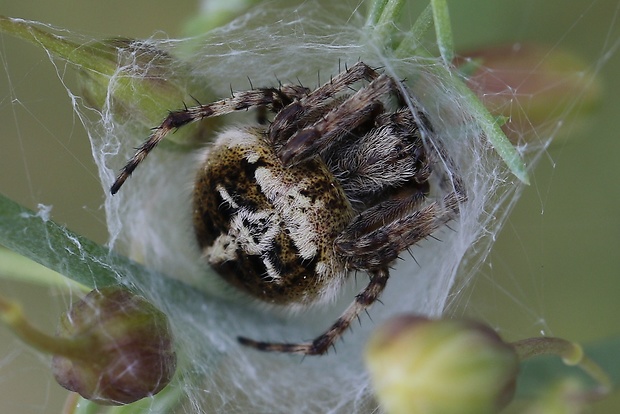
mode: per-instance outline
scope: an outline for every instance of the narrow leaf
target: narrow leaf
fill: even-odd
[[[436,39],[440,54],[446,65],[451,64],[454,58],[454,46],[448,7],[446,0],[431,0],[431,4],[436,34]]]

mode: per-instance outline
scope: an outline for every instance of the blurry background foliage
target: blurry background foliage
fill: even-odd
[[[460,298],[457,311],[481,318],[510,340],[546,333],[585,343],[619,334],[620,282],[620,175],[618,168],[620,117],[620,59],[617,53],[610,58],[605,54],[616,51],[620,37],[617,0],[578,0],[516,1],[469,0],[449,2],[457,53],[488,45],[532,41],[568,49],[586,59],[594,67],[602,63],[601,75],[605,84],[603,104],[589,115],[586,123],[573,124],[567,118],[569,137],[559,136],[531,174],[532,185],[526,189],[496,243],[487,265]],[[53,206],[52,219],[100,243],[107,239],[101,206],[103,198],[85,131],[74,115],[68,97],[45,53],[22,41],[0,35],[2,71],[0,78],[0,192],[33,209],[39,203]],[[21,2],[0,0],[0,14],[40,21],[98,38],[117,36],[136,38],[183,36],[185,23],[198,12],[196,0],[70,1]],[[52,381],[47,358],[22,347],[3,326],[0,330],[0,399],[3,413],[58,413],[67,394]],[[43,327],[54,326],[67,301],[51,289],[0,279],[0,292],[23,302],[30,317]],[[595,406],[594,412],[620,412],[620,399],[617,394]],[[410,16],[415,17],[425,2],[412,2]],[[359,2],[348,0],[353,11]],[[71,83],[73,74],[62,74]]]

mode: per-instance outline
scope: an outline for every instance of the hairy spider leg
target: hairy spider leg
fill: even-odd
[[[369,284],[356,296],[354,301],[330,328],[311,342],[293,343],[285,343],[258,341],[243,337],[237,337],[241,344],[263,351],[301,354],[306,355],[320,355],[326,353],[334,343],[349,327],[354,319],[378,300],[386,285],[389,275],[388,266],[407,248],[430,236],[438,229],[459,215],[460,205],[468,199],[460,178],[455,176],[451,178],[454,190],[444,196],[442,200],[433,202],[417,211],[416,209],[426,198],[425,188],[421,187],[408,197],[384,201],[360,213],[344,231],[336,238],[334,248],[346,259],[349,270],[366,270],[372,275]],[[435,162],[439,156],[448,166],[452,166],[452,162],[444,153],[442,147],[436,147],[432,156]],[[389,223],[384,222],[386,216],[393,219]]]
[[[303,343],[280,343],[257,341],[244,337],[238,337],[238,341],[242,344],[263,351],[272,352],[293,353],[307,355],[320,355],[325,354],[339,337],[345,332],[360,313],[364,311],[374,303],[379,298],[385,287],[389,276],[388,268],[382,268],[371,272],[371,278],[369,283],[364,290],[357,294],[354,301],[344,312],[330,328],[311,342]]]
[[[409,247],[428,237],[445,224],[458,216],[460,205],[466,200],[462,194],[455,191],[448,194],[440,201],[435,201],[420,209],[412,211],[410,206],[418,201],[417,196],[412,200],[406,199],[398,200],[403,216],[387,223],[383,223],[379,226],[371,221],[356,220],[338,236],[335,242],[335,249],[346,260],[349,267],[353,269],[371,271],[379,267],[387,266],[398,258],[399,254]],[[382,202],[367,211],[370,213],[383,207]],[[363,222],[365,226],[357,225]],[[364,211],[361,215],[366,215]]]
[[[300,101],[304,107],[313,107],[319,105],[325,100],[333,97],[340,92],[356,82],[363,80],[370,82],[381,76],[378,72],[363,62],[358,62],[353,66],[345,70],[306,96],[300,99]]]
[[[331,102],[336,95],[356,83],[363,80],[370,82],[377,78],[381,75],[369,66],[362,62],[355,63],[355,65],[334,77],[324,84],[298,100],[294,101],[277,114],[274,118],[269,131],[269,138],[272,143],[286,143],[292,135],[300,129],[298,121],[306,119],[310,113],[316,111],[316,108],[323,108],[329,105],[325,102]]]
[[[441,202],[434,202],[423,208],[373,230],[370,222],[362,220],[356,221],[337,238],[335,244],[336,250],[345,257],[351,269],[369,271],[371,278],[369,284],[356,296],[354,301],[330,328],[311,342],[299,343],[283,343],[258,341],[243,337],[237,337],[241,344],[263,351],[301,354],[308,355],[320,355],[326,353],[333,344],[349,327],[354,319],[378,300],[386,285],[389,275],[387,266],[395,260],[402,251],[426,238],[443,225],[457,216],[460,204],[466,200],[460,192],[455,191],[445,196]],[[420,195],[416,194],[412,200],[400,200],[400,207],[404,210],[410,211],[412,206],[420,203]],[[356,222],[366,222],[368,229],[360,228]],[[366,235],[351,231],[351,227],[362,231],[367,230]],[[374,207],[381,208],[382,203]]]
[[[338,338],[346,331],[361,312],[365,311],[379,298],[385,287],[390,274],[385,266],[393,262],[403,250],[427,237],[444,224],[457,216],[459,205],[465,199],[457,193],[453,192],[445,196],[442,203],[435,202],[422,209],[361,236],[351,238],[347,231],[336,240],[336,249],[347,258],[352,269],[367,270],[372,274],[369,284],[356,296],[354,301],[330,328],[311,342],[299,343],[283,343],[258,341],[243,337],[237,337],[241,344],[263,351],[301,354],[306,355],[320,355],[326,353]],[[411,204],[406,200],[402,200],[403,205]],[[402,208],[410,209],[410,205]],[[413,227],[412,222],[416,223]]]
[[[387,266],[395,260],[402,251],[426,238],[448,222],[459,216],[461,204],[467,202],[467,194],[461,178],[453,173],[456,169],[454,162],[439,142],[432,141],[424,144],[428,158],[422,166],[424,180],[428,179],[431,170],[430,165],[443,165],[442,186],[450,185],[449,192],[440,200],[434,201],[419,209],[428,196],[426,187],[414,184],[412,193],[405,197],[385,200],[359,213],[335,240],[335,250],[346,259],[348,266],[354,269],[370,271]],[[410,123],[414,122],[413,114],[409,111],[400,114]]]
[[[380,113],[384,110],[381,98],[395,90],[395,82],[388,76],[383,74],[371,82],[367,87],[363,88],[348,98],[340,105],[333,108],[324,116],[315,123],[294,133],[281,149],[279,155],[285,166],[300,162],[313,156],[319,152],[327,150],[340,139],[362,124]]]
[[[157,145],[163,139],[172,131],[190,123],[209,117],[215,117],[254,107],[264,107],[275,113],[279,111],[291,102],[299,99],[309,93],[308,89],[300,86],[290,85],[284,85],[279,88],[262,88],[238,93],[229,98],[223,99],[209,104],[190,107],[175,111],[171,111],[161,124],[155,128],[149,138],[144,142],[121,170],[110,190],[112,194],[116,194],[127,179],[136,168]]]

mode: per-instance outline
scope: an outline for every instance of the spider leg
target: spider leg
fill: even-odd
[[[382,98],[395,90],[396,85],[393,79],[384,74],[376,78],[366,87],[361,89],[347,99],[340,105],[336,106],[317,122],[294,133],[278,153],[285,166],[297,163],[328,149],[341,138],[362,124],[383,112]]]
[[[379,73],[363,62],[359,62],[342,72],[306,96],[299,100],[304,107],[313,107],[320,104],[327,99],[334,97],[338,93],[358,81],[365,80],[369,82],[379,77]]]
[[[371,278],[369,284],[361,292],[357,294],[353,302],[330,328],[311,342],[301,343],[282,343],[257,341],[243,337],[238,337],[239,343],[262,351],[292,353],[307,355],[320,355],[326,353],[338,338],[345,332],[360,313],[364,311],[376,301],[383,291],[389,277],[389,273],[387,268],[380,268],[372,272]]]
[[[335,242],[335,250],[346,259],[349,266],[355,269],[370,271],[377,268],[386,266],[396,260],[402,251],[426,238],[449,221],[458,216],[460,204],[466,201],[465,194],[458,189],[444,196],[442,200],[433,202],[418,210],[412,211],[412,207],[421,202],[420,195],[416,194],[407,199],[395,200],[390,200],[391,205],[382,202],[362,213],[338,237]],[[391,210],[391,215],[401,216],[391,221],[383,222],[385,215],[380,211],[387,207]]]
[[[269,131],[269,135],[270,141],[274,143],[279,142],[284,143],[298,130],[305,126],[299,124],[299,120],[304,121],[311,112],[316,111],[316,108],[321,108],[326,106],[326,102],[331,102],[336,95],[353,84],[362,80],[370,82],[377,78],[381,75],[369,66],[362,62],[359,62],[342,72],[315,90],[298,100],[291,103],[275,116]]]
[[[127,179],[136,168],[157,145],[163,139],[172,131],[190,123],[206,118],[219,116],[254,107],[264,107],[273,112],[279,111],[293,100],[297,100],[309,93],[307,88],[291,85],[285,85],[279,88],[263,88],[237,93],[229,98],[204,105],[199,105],[170,112],[161,124],[155,128],[149,137],[138,149],[121,170],[110,190],[112,194],[116,194]]]
[[[416,209],[426,200],[428,192],[425,186],[420,186],[415,189],[412,194],[406,198],[392,199],[388,199],[362,211],[355,217],[343,231],[340,237],[353,238],[369,233],[373,229],[380,227],[403,216],[403,215]]]

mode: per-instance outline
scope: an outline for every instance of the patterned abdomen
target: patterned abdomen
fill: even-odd
[[[345,274],[345,263],[335,255],[333,245],[336,238],[353,218],[353,211],[342,189],[323,162],[317,158],[292,167],[284,167],[272,149],[264,140],[263,130],[254,128],[228,130],[219,136],[198,173],[194,190],[193,219],[198,242],[208,263],[227,281],[251,295],[269,303],[302,305],[329,299],[341,282]]]

